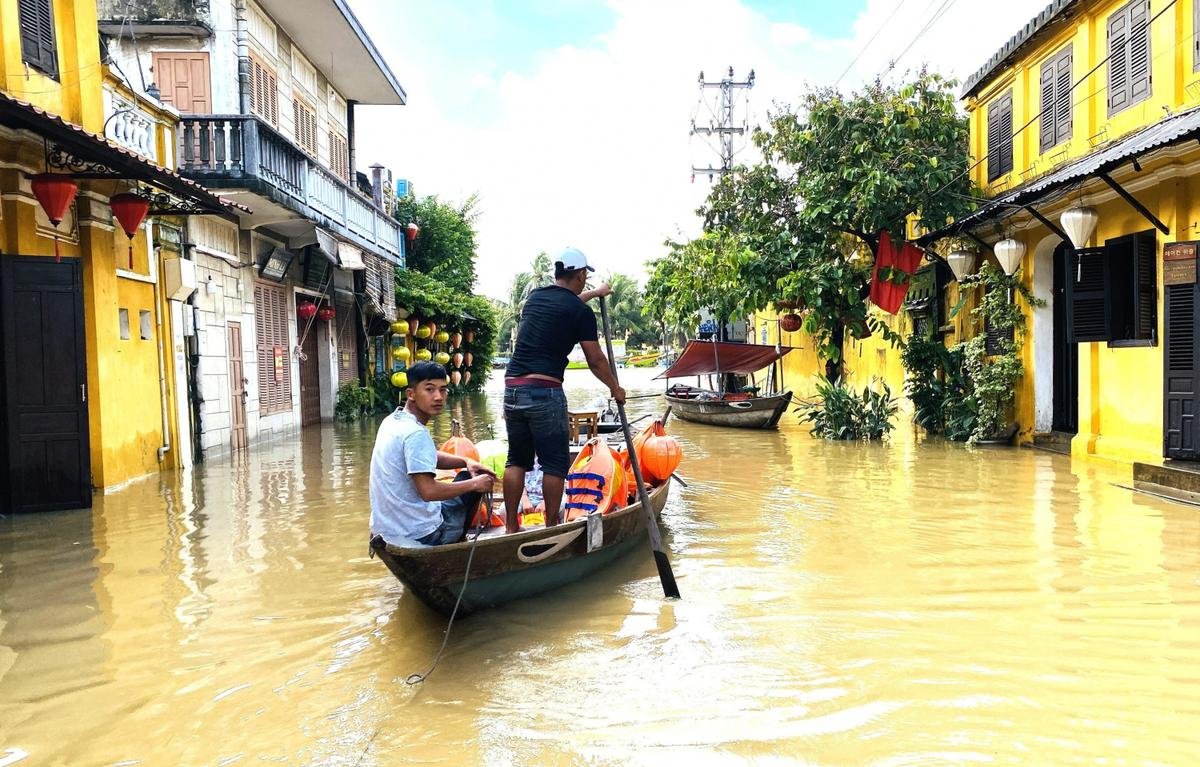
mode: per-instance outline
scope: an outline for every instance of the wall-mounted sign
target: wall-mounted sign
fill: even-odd
[[[280,383],[284,380],[285,370],[285,351],[283,345],[277,345],[273,347],[274,357],[274,361],[273,374],[275,383]]]
[[[260,275],[264,278],[282,282],[284,276],[295,257],[295,253],[279,248],[275,248],[270,254],[262,265],[260,271]]]
[[[1197,282],[1197,241],[1187,241],[1165,244],[1163,252],[1163,285],[1190,284]]]

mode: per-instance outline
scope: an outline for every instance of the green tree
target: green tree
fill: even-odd
[[[841,353],[846,334],[862,339],[873,332],[866,301],[878,232],[886,229],[902,239],[909,214],[933,229],[971,209],[967,121],[957,107],[952,81],[922,70],[912,82],[896,86],[877,81],[848,96],[828,87],[806,92],[796,107],[785,107],[772,114],[766,127],[756,130],[753,138],[764,159],[758,165],[737,168],[720,180],[699,212],[706,228],[702,239],[681,247],[672,243],[672,257],[653,264],[653,295],[667,306],[680,304],[668,317],[712,307],[724,318],[766,308],[770,302],[787,298],[800,306],[805,330],[817,339],[830,381],[842,377]],[[682,255],[691,259],[687,265],[669,262]],[[721,303],[718,296],[727,290],[737,294]]]
[[[430,276],[455,290],[465,293],[473,292],[476,276],[475,262],[476,254],[476,236],[474,225],[477,218],[478,197],[474,194],[458,207],[441,201],[435,196],[418,198],[406,197],[398,200],[394,215],[402,224],[417,223],[420,232],[407,251],[407,266]]]

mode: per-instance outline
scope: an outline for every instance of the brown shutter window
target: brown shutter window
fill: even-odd
[[[317,118],[314,109],[297,97],[293,102],[293,113],[296,142],[311,155],[315,156],[317,152]]]
[[[254,113],[273,126],[278,127],[278,90],[276,73],[255,56],[251,55],[251,108]]]
[[[57,80],[59,73],[58,68],[53,6],[51,0],[19,0],[18,5],[22,60],[34,68]]]
[[[330,168],[333,173],[349,183],[350,176],[348,146],[346,138],[335,131],[330,130],[328,134],[330,151]]]
[[[260,416],[290,411],[292,406],[291,395],[290,359],[287,328],[288,318],[286,297],[283,288],[260,283],[255,283],[255,306],[256,346],[258,366],[259,410]],[[281,372],[276,369],[277,351],[282,351],[283,363]]]

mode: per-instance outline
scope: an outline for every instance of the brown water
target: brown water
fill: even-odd
[[[898,434],[890,446],[828,444],[810,439],[789,414],[780,433],[729,431],[672,421],[685,450],[686,489],[675,487],[662,524],[684,600],[664,603],[649,554],[635,553],[589,581],[457,622],[441,665],[425,685],[409,688],[403,679],[428,667],[441,642],[444,620],[413,599],[366,550],[366,480],[373,427],[323,427],[252,451],[245,461],[214,463],[180,478],[154,478],[98,499],[95,510],[0,519],[0,764],[19,747],[23,765],[762,764],[866,765],[1083,764],[1194,765],[1200,758],[1200,511],[1114,487],[1124,475],[1029,450],[964,448]],[[500,401],[494,393],[456,406],[473,436],[483,439]],[[625,371],[633,390],[655,390],[642,371]],[[630,401],[633,415],[662,409],[661,399]]]

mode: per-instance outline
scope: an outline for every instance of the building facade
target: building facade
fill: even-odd
[[[367,334],[381,332],[394,317],[394,269],[404,266],[403,236],[381,191],[391,185],[380,167],[373,181],[355,172],[354,117],[356,104],[402,105],[406,94],[343,0],[231,0],[150,2],[100,1],[98,25],[114,63],[180,113],[177,149],[180,173],[251,209],[233,221],[194,220],[187,230],[187,245],[201,288],[172,317],[178,378],[187,382],[187,396],[178,399],[176,418],[188,427],[190,456],[214,455],[333,417],[338,385],[359,378]]]

